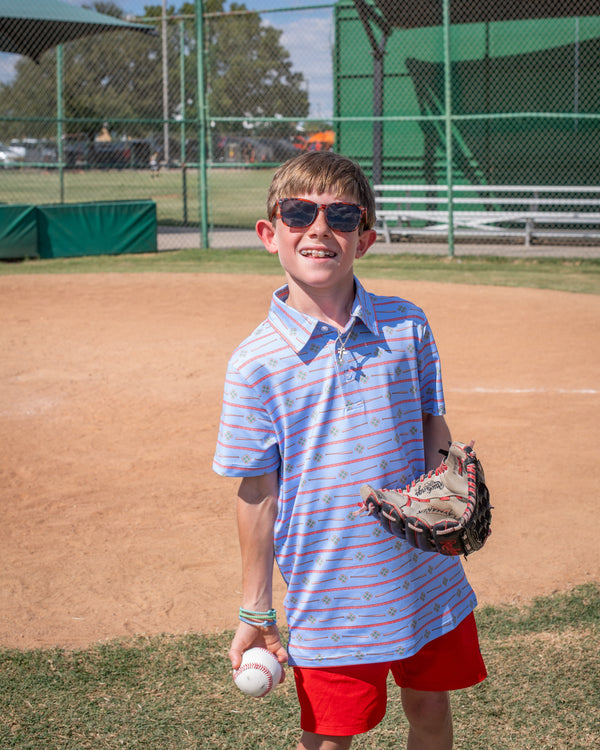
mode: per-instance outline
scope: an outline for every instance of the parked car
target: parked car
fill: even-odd
[[[279,163],[298,154],[297,148],[289,140],[265,137],[227,136],[223,136],[217,142],[215,150],[215,160],[232,163],[239,162],[251,164],[272,163]]]
[[[18,146],[10,146],[0,143],[0,167],[7,167],[19,165],[25,160],[25,148]]]

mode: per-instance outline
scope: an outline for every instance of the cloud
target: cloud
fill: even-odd
[[[332,61],[333,33],[331,15],[323,16],[313,16],[309,18],[305,15],[304,17],[286,24],[277,24],[282,31],[281,43],[288,51],[293,62],[293,67],[296,72],[302,72],[308,84],[311,116],[327,118],[333,114],[333,65]]]
[[[20,56],[6,53],[0,53],[0,82],[3,83],[10,84],[14,79],[16,75],[16,71],[15,68],[16,64],[20,58]]]

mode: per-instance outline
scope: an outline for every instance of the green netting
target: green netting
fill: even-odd
[[[445,184],[448,174],[448,146],[452,146],[452,173],[455,184],[591,185],[600,183],[600,91],[597,85],[597,62],[600,52],[600,6],[596,16],[577,16],[577,11],[590,11],[593,5],[566,1],[558,6],[546,3],[548,17],[543,17],[542,4],[537,2],[535,19],[499,20],[523,13],[522,4],[509,0],[492,3],[496,21],[452,24],[446,40],[438,15],[442,3],[426,3],[409,18],[415,27],[387,26],[377,23],[385,14],[361,17],[353,0],[347,0],[336,7],[336,49],[339,55],[338,75],[338,109],[337,142],[341,151],[360,152],[367,168],[376,171],[378,155],[381,169],[378,181],[423,184]],[[375,120],[359,136],[363,142],[359,144],[351,116],[374,114],[373,105],[376,88],[380,88],[382,132],[379,154],[374,143]],[[376,4],[384,12],[387,6],[398,23],[404,17],[396,4],[382,0]],[[466,3],[449,1],[449,9],[457,8],[457,17],[467,18],[470,12]],[[374,60],[381,49],[382,64],[379,75]],[[453,142],[448,144],[447,118]],[[449,69],[446,64],[446,52],[450,53]]]

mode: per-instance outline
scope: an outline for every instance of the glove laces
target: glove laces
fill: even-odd
[[[406,487],[402,489],[396,490],[405,494],[407,489],[408,490],[412,489],[416,484],[431,478],[439,475],[445,472],[448,468],[446,463],[442,461],[438,467],[429,471],[427,474],[424,474],[416,478]]]

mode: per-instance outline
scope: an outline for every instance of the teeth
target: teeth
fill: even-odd
[[[335,257],[335,254],[333,252],[321,250],[314,250],[310,251],[306,250],[301,252],[301,254],[306,257],[315,257],[320,258],[331,257]]]

